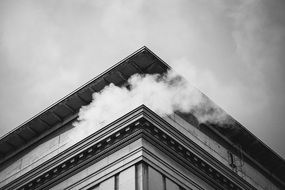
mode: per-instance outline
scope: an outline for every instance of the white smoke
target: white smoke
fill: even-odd
[[[177,111],[185,113],[189,113],[190,112],[195,115],[199,122],[223,122],[227,118],[223,111],[210,102],[201,92],[192,86],[183,78],[173,71],[171,70],[163,75],[156,74],[152,75],[147,74],[143,75],[136,74],[130,77],[125,86],[121,87],[116,86],[113,84],[108,85],[101,91],[93,94],[93,101],[88,105],[80,108],[78,121],[74,123],[75,127],[76,136],[87,136],[130,111],[143,104],[161,116],[170,115]]]

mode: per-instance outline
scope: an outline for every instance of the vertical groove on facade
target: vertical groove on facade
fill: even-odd
[[[143,188],[144,186],[143,190],[149,190],[149,173],[148,166],[146,164],[142,163],[143,173],[143,186],[144,184]]]
[[[114,190],[119,190],[119,174],[118,174],[116,175],[115,176],[115,181],[114,186]]]
[[[141,167],[141,164],[137,164],[136,166],[135,164],[135,190],[141,190],[142,188],[141,189],[142,184],[141,175],[140,176],[140,171],[142,171],[140,165]]]
[[[166,187],[166,178],[163,174],[162,176],[163,188],[163,190],[167,190]]]

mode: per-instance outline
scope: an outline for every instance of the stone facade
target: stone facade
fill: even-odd
[[[227,190],[237,190],[250,189],[271,190],[284,189],[284,182],[279,171],[274,174],[266,171],[270,169],[267,165],[261,166],[260,162],[248,153],[236,148],[234,143],[225,136],[221,134],[212,126],[204,124],[199,124],[191,114],[186,117],[182,114],[178,113],[161,117],[143,105],[132,111],[78,142],[74,144],[69,134],[75,129],[72,124],[76,119],[79,107],[90,102],[90,95],[95,91],[102,89],[106,82],[113,80],[118,81],[117,86],[134,72],[160,73],[169,67],[145,47],[120,63],[104,74],[84,86],[49,109],[0,140],[1,165],[0,170],[0,189],[18,189],[22,190],[33,189],[60,189],[133,190],[184,190],[188,189]],[[12,142],[13,138],[17,140],[22,139],[23,143]],[[280,168],[284,166],[283,159],[274,162],[281,163]]]

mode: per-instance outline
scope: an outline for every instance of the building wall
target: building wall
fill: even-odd
[[[59,131],[51,135],[41,142],[36,146],[22,154],[19,158],[15,158],[12,162],[7,164],[0,172],[0,187],[14,180],[18,177],[22,175],[56,155],[72,145],[73,144],[68,134],[73,130],[72,124],[68,124]],[[230,168],[229,161],[228,150],[222,145],[218,143],[202,132],[197,128],[188,123],[176,114],[164,117],[170,124],[179,130],[202,148],[209,153],[226,166]],[[262,190],[277,190],[278,188],[257,170],[245,162],[241,161],[239,157],[235,156],[237,162],[243,163],[243,165],[240,164],[234,172],[236,173],[255,187]],[[155,189],[160,189],[163,185],[167,188],[181,189],[181,187],[155,170],[149,169],[149,187]],[[101,189],[109,184],[119,185],[119,187],[130,186],[133,184],[125,185],[132,182],[127,180],[131,174],[132,169],[130,169],[115,175],[101,182],[94,186],[94,189]],[[152,179],[156,179],[156,181],[160,181],[160,183],[152,183]],[[59,185],[53,188],[57,189],[57,187],[64,187]],[[119,183],[112,182],[118,180],[119,178]]]
[[[276,190],[280,189],[276,186],[267,178],[260,172],[249,164],[236,155],[234,155],[235,161],[236,166],[237,164],[237,169],[232,169],[230,165],[229,150],[222,145],[218,143],[202,132],[197,128],[187,122],[178,115],[174,113],[173,115],[164,117],[165,120],[178,129],[189,138],[221,162],[226,166],[231,169],[248,182],[252,185],[258,189],[265,190]]]
[[[74,144],[71,140],[68,134],[72,131],[72,127],[71,123],[69,123],[59,131],[55,133],[50,135],[33,147],[30,148],[24,152],[17,156],[7,164],[1,168],[0,175],[0,187],[5,185],[14,180],[18,177],[24,174],[48,160],[50,159],[64,150]]]
[[[144,169],[142,170],[141,162],[138,164],[132,166],[101,181],[91,187],[88,187],[88,190],[141,190],[145,189],[152,190],[186,190],[181,186],[166,176],[162,173],[156,170],[152,167],[148,165],[144,165]],[[51,189],[58,190],[62,188],[62,185],[58,185]],[[148,172],[143,179],[144,171]],[[73,186],[72,188],[77,188]],[[76,181],[73,182],[76,183]]]

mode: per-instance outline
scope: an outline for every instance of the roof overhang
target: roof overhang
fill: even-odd
[[[52,105],[24,123],[7,134],[0,139],[0,164],[4,162],[24,149],[48,135],[63,126],[67,123],[76,119],[80,108],[85,105],[89,104],[92,100],[92,93],[101,91],[106,86],[111,83],[113,83],[118,86],[122,85],[127,81],[129,77],[136,73],[148,74],[161,73],[159,74],[166,72],[170,67],[146,47],[141,48],[106,71],[91,80],[71,93]]]

